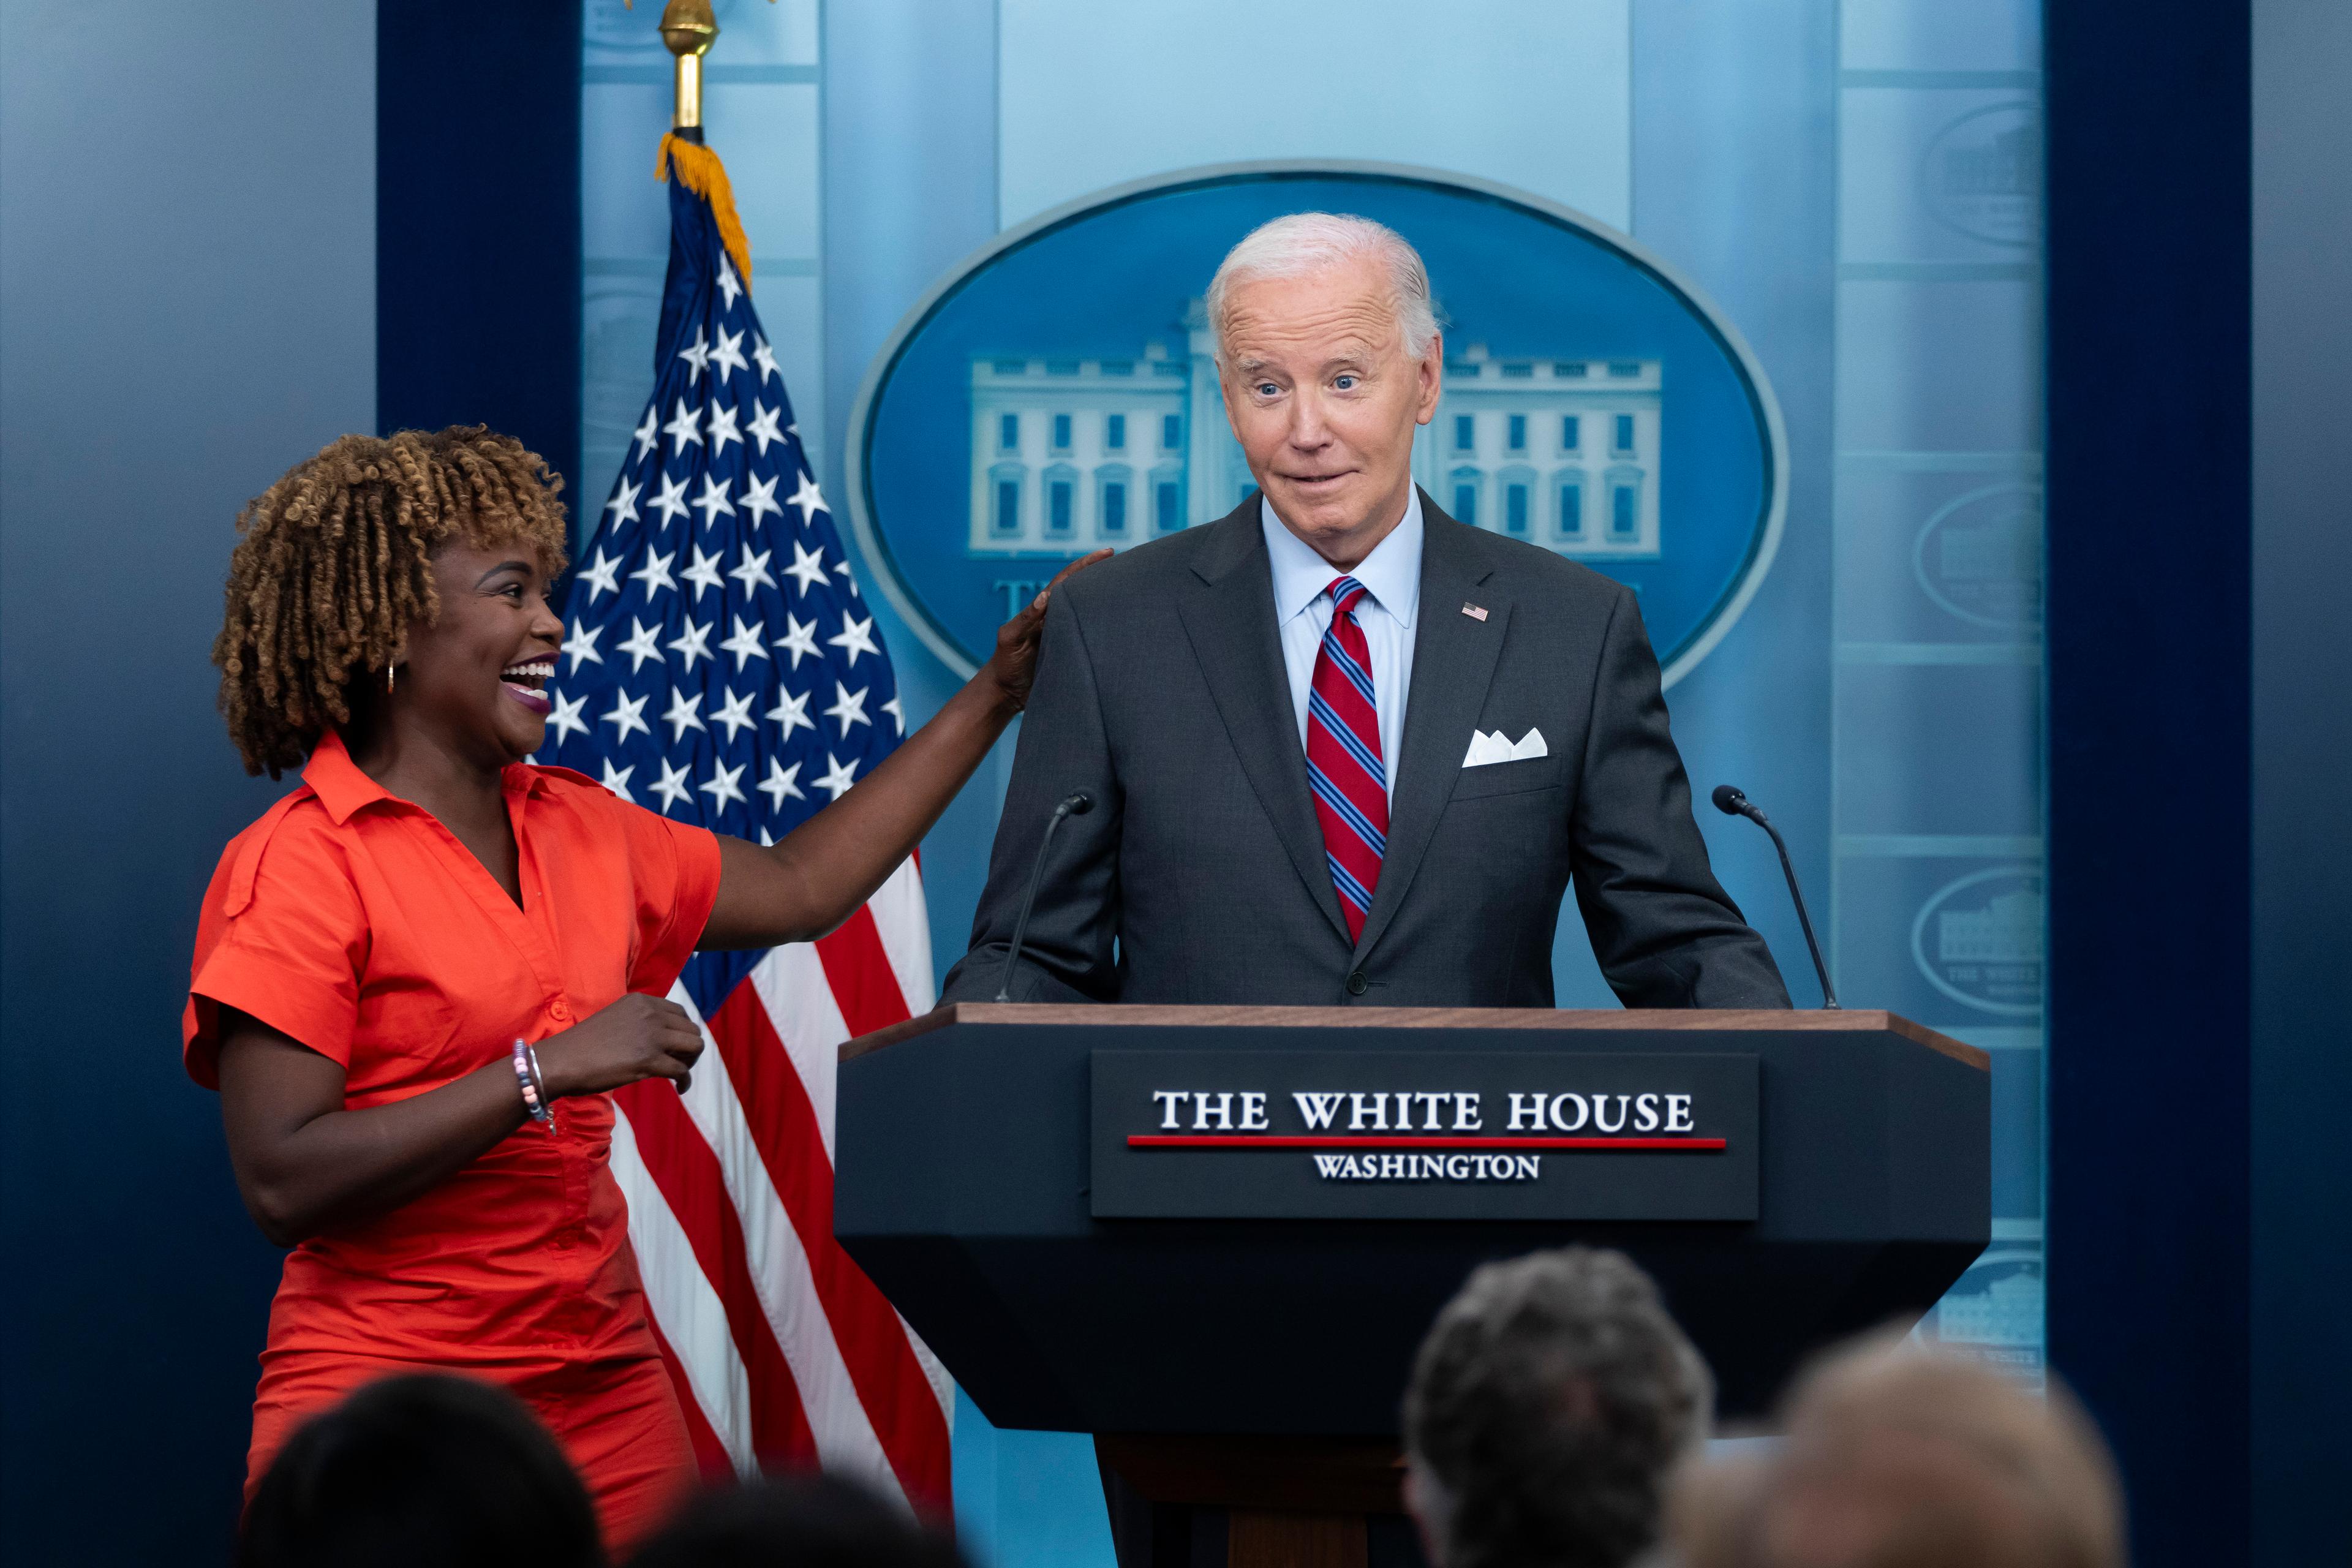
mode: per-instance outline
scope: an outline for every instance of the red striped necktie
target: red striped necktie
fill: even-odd
[[[1389,819],[1385,771],[1367,641],[1353,612],[1368,591],[1350,576],[1341,575],[1328,589],[1335,608],[1318,651],[1311,681],[1306,748],[1310,785],[1326,847],[1330,872],[1352,940],[1360,940],[1380,874]]]

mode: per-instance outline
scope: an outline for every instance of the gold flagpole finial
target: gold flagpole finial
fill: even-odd
[[[667,47],[676,58],[676,95],[673,124],[676,129],[698,129],[701,124],[701,58],[710,47],[719,33],[709,0],[668,0],[658,27]]]

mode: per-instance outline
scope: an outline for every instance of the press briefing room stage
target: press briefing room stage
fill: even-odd
[[[10,1562],[1176,1564],[2279,1565],[2348,1558],[2351,1011],[2352,533],[2344,529],[2352,247],[2351,16],[2308,0],[525,0],[0,4],[0,954],[7,1244],[0,1531]]]

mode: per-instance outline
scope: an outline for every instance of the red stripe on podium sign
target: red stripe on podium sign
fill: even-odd
[[[1475,1136],[1220,1135],[1133,1134],[1126,1140],[1130,1148],[1232,1150],[1235,1149],[1293,1150],[1643,1151],[1722,1151],[1727,1146],[1726,1139],[1696,1137],[1545,1137]]]

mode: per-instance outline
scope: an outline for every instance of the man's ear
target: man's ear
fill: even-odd
[[[1444,343],[1442,332],[1433,335],[1427,351],[1416,366],[1418,401],[1415,423],[1425,426],[1433,421],[1441,397],[1444,358]]]

